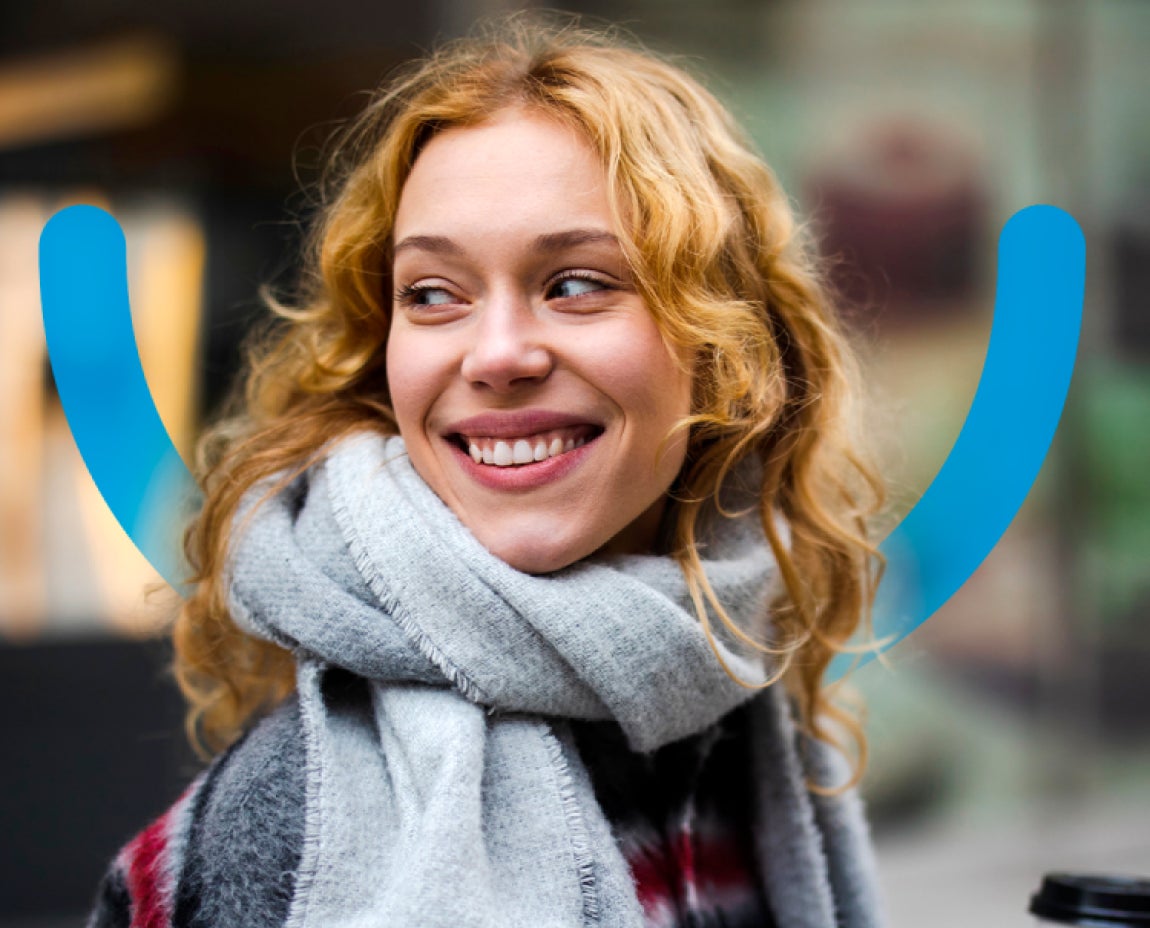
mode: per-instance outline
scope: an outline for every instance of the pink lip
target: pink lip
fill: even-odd
[[[599,436],[595,436],[583,445],[563,454],[537,462],[522,465],[503,467],[478,464],[449,437],[445,439],[445,443],[463,471],[480,485],[493,490],[509,491],[534,489],[561,480],[581,464],[592,451]],[[519,431],[507,434],[522,435],[531,433]],[[497,433],[483,433],[492,437],[499,437]],[[550,426],[556,429],[563,426]],[[535,429],[542,432],[547,429]]]
[[[546,431],[584,425],[600,426],[599,422],[573,414],[546,410],[520,410],[511,412],[488,412],[449,424],[439,433],[445,437],[460,435],[475,437],[506,438],[524,437]]]

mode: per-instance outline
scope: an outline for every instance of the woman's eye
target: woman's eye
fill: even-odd
[[[421,291],[419,295],[421,297],[420,301],[426,305],[439,305],[448,304],[454,301],[453,296],[443,289],[435,288],[428,288]]]
[[[397,301],[405,305],[426,306],[450,305],[456,301],[453,295],[443,288],[431,286],[404,286],[397,292]]]
[[[606,284],[596,279],[580,276],[572,276],[557,280],[548,288],[547,299],[554,299],[576,297],[603,290],[607,288]]]

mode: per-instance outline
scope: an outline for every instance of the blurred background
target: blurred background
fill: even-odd
[[[1042,201],[1070,210],[1086,233],[1088,265],[1084,330],[1069,402],[1050,457],[1022,512],[977,574],[929,623],[854,680],[868,702],[872,758],[866,786],[894,928],[1029,925],[1024,908],[1046,869],[1150,874],[1150,309],[1150,3],[1130,0],[589,0],[563,8],[623,24],[653,47],[683,55],[745,123],[831,257],[874,393],[874,422],[897,513],[907,512],[938,470],[961,426],[978,380],[992,317],[997,233],[1015,210]],[[76,201],[99,204],[115,213],[127,235],[132,306],[144,368],[167,427],[185,456],[237,370],[239,340],[259,311],[259,285],[290,286],[310,207],[299,186],[314,179],[324,141],[396,64],[488,15],[520,6],[498,0],[429,0],[423,3],[281,0],[273,10],[252,0],[67,0],[0,6],[0,746],[0,926],[78,927],[107,861],[132,833],[167,806],[198,768],[181,735],[181,712],[161,635],[175,594],[144,592],[159,580],[106,511],[76,451],[54,393],[39,313],[36,247],[40,228],[55,211]]]

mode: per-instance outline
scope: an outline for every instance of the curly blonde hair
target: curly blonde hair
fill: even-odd
[[[829,662],[870,616],[877,553],[867,536],[867,520],[883,502],[882,484],[859,450],[856,365],[806,240],[775,177],[720,103],[683,69],[606,31],[518,16],[415,62],[386,86],[338,141],[308,255],[304,291],[291,308],[271,302],[277,322],[250,347],[247,380],[231,414],[205,436],[200,451],[206,502],[185,538],[195,588],[175,624],[176,674],[189,703],[189,733],[200,746],[217,751],[235,738],[252,717],[283,699],[293,688],[291,655],[238,629],[228,612],[223,577],[234,516],[244,492],[275,473],[299,474],[333,441],[361,429],[396,434],[383,360],[390,319],[390,239],[400,192],[422,148],[438,131],[478,124],[516,106],[563,121],[589,141],[606,170],[610,201],[637,286],[666,340],[697,359],[686,461],[674,487],[670,510],[671,550],[687,577],[700,620],[711,637],[716,618],[732,635],[772,653],[808,732],[836,742],[825,720],[844,722],[858,748],[854,782],[865,763],[865,740],[855,717],[834,704],[822,679]],[[759,517],[780,569],[782,587],[761,629],[735,628],[707,582],[696,545],[701,519],[734,467],[752,455],[760,462]]]

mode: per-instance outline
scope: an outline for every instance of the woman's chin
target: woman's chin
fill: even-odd
[[[521,573],[541,575],[557,572],[593,555],[612,555],[652,551],[665,505],[665,498],[660,498],[636,517],[612,521],[603,518],[601,512],[587,512],[575,507],[556,513],[516,513],[487,510],[483,519],[476,518],[474,512],[459,517],[486,550]]]
[[[575,563],[585,557],[585,553],[573,553],[567,550],[525,549],[516,548],[507,552],[491,551],[498,557],[510,566],[523,573],[535,575],[544,575],[556,572]]]
[[[536,575],[550,574],[568,567],[592,553],[597,547],[592,543],[581,545],[575,542],[566,542],[553,536],[542,538],[520,535],[514,538],[486,537],[480,533],[476,533],[479,541],[490,553],[520,572]]]

